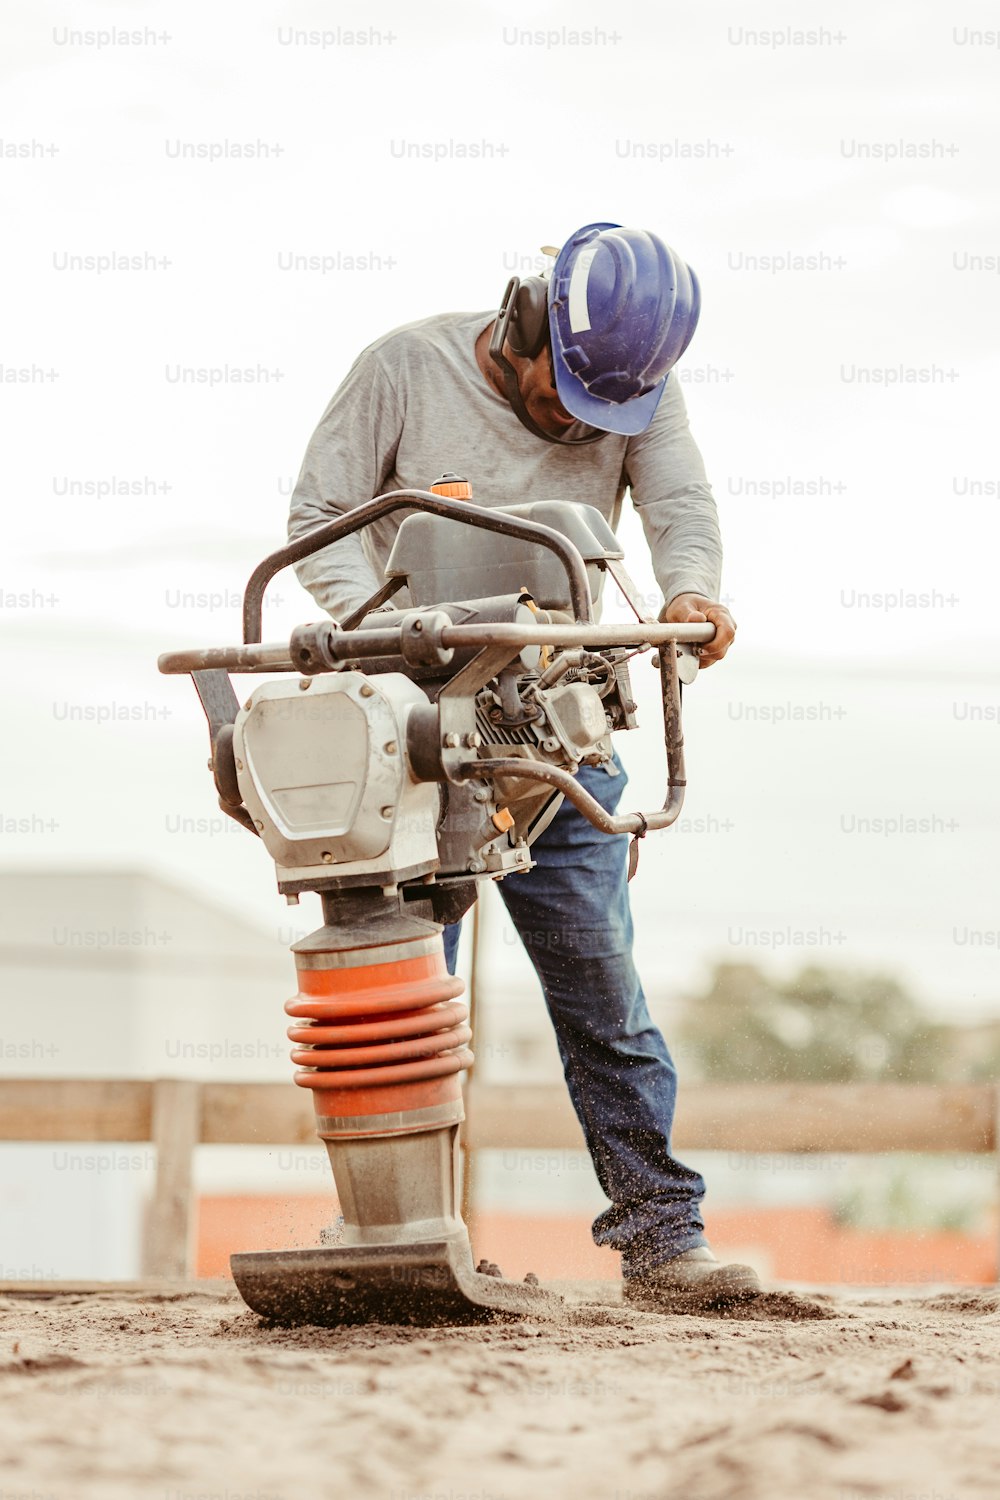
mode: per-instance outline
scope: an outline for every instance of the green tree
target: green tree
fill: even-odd
[[[793,979],[777,980],[752,964],[720,963],[715,968],[705,993],[688,1002],[678,1031],[684,1054],[707,1079],[734,1081],[932,1081],[947,1075],[950,1051],[950,1028],[930,1022],[899,982],[889,976],[806,966]]]

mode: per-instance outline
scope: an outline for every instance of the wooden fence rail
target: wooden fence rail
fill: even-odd
[[[0,1079],[0,1142],[153,1142],[157,1156],[156,1180],[149,1218],[144,1276],[183,1278],[191,1275],[194,1213],[192,1173],[194,1149],[200,1144],[305,1145],[316,1141],[311,1096],[285,1083],[202,1083],[188,1080]],[[873,1084],[712,1084],[688,1086],[681,1092],[673,1141],[679,1149],[758,1153],[880,1152],[997,1153],[1000,1092],[994,1085]],[[465,1149],[583,1150],[583,1138],[563,1086],[503,1086],[475,1084],[469,1090]]]

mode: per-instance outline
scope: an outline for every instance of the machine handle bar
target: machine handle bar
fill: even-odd
[[[594,648],[624,646],[656,646],[672,640],[683,644],[711,642],[716,632],[713,623],[658,623],[637,621],[626,624],[604,625],[565,625],[476,624],[444,626],[439,637],[444,648],[463,649],[507,645],[520,649],[528,645]],[[241,646],[192,649],[163,653],[158,660],[159,672],[171,675],[219,668],[233,673],[290,672],[298,670],[286,642],[263,643],[253,642]],[[329,642],[331,654],[343,662],[401,654],[401,627],[341,633],[331,624]]]

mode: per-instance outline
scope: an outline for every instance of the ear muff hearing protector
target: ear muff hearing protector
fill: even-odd
[[[549,334],[548,311],[548,282],[541,277],[531,277],[519,282],[512,298],[510,322],[507,332],[507,339],[513,352],[519,356],[535,359],[542,352]]]
[[[531,277],[523,281],[513,276],[508,283],[502,304],[494,324],[489,346],[489,357],[502,375],[508,401],[521,424],[535,436],[547,442],[564,446],[580,446],[601,440],[607,436],[607,431],[593,429],[576,438],[560,438],[546,432],[532,419],[523,401],[516,372],[504,352],[505,341],[516,356],[534,359],[542,353],[549,335],[548,306],[548,282],[540,277]]]

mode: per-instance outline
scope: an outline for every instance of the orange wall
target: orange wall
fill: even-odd
[[[750,1259],[767,1279],[825,1284],[898,1285],[943,1282],[983,1284],[997,1280],[997,1237],[995,1233],[865,1231],[839,1226],[825,1208],[808,1207],[759,1210],[719,1209],[706,1215],[709,1236],[717,1256]],[[336,1204],[330,1195],[277,1196],[206,1196],[199,1199],[196,1274],[201,1277],[227,1276],[230,1252],[316,1246],[320,1229],[332,1219]],[[593,1245],[588,1217],[578,1215],[538,1216],[484,1213],[476,1215],[472,1228],[474,1251],[499,1264],[505,1275],[518,1280],[531,1270],[544,1279],[615,1279],[620,1275],[618,1255]]]

